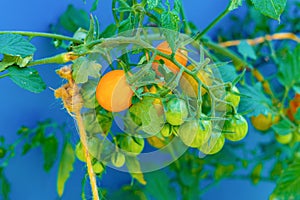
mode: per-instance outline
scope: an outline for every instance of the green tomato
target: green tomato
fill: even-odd
[[[173,98],[166,104],[165,113],[167,122],[171,124],[172,125],[180,125],[185,121],[188,116],[188,109],[185,101],[181,99],[177,98]]]
[[[222,150],[223,147],[225,143],[225,138],[223,134],[220,135],[216,134],[212,134],[208,141],[207,141],[204,145],[200,146],[199,150],[205,154],[212,155],[210,154],[215,154]]]
[[[160,132],[163,137],[168,137],[172,135],[172,126],[170,124],[166,123],[163,127]]]
[[[124,154],[119,152],[116,152],[112,154],[111,160],[112,164],[116,167],[122,167],[125,163],[125,156]]]
[[[6,154],[6,149],[2,147],[0,147],[0,158],[4,158]]]
[[[236,95],[231,92],[234,92],[239,93],[239,90],[234,86],[231,91],[227,92],[226,93],[224,99],[222,100],[232,104],[235,108],[237,108],[239,104],[240,100],[240,96]],[[232,109],[233,108],[229,105],[221,102],[219,103],[217,103],[215,108],[217,109],[215,110],[221,111],[225,111],[225,108],[227,112],[231,111]],[[221,96],[220,98],[222,99]]]
[[[92,165],[93,171],[97,174],[99,174],[103,172],[104,170],[104,168],[102,164],[103,163],[97,162]]]
[[[293,137],[293,134],[291,133],[285,134],[287,135],[282,135],[275,133],[275,137],[278,142],[282,144],[287,144],[291,142]]]
[[[236,115],[229,119],[224,122],[223,131],[223,132],[225,135],[226,139],[233,141],[237,141],[241,140],[247,135],[248,129],[248,124],[246,120],[242,115],[236,114]]]
[[[210,136],[212,130],[212,126],[211,121],[207,120],[193,120],[185,122],[183,125],[182,124],[179,128],[178,133],[180,137],[184,144],[190,147],[197,148],[198,148],[202,145],[207,142]]]
[[[125,153],[131,155],[137,155],[141,153],[144,147],[144,139],[139,137],[136,137],[128,135],[118,135],[117,139],[118,141],[119,146],[124,152]]]

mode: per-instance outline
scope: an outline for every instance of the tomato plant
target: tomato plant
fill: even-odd
[[[112,0],[111,9],[114,21],[104,28],[94,11],[101,8],[99,1],[95,0],[89,13],[70,5],[48,33],[23,31],[0,31],[0,79],[9,78],[20,87],[34,93],[40,93],[48,87],[36,68],[41,65],[53,64],[60,68],[54,71],[65,83],[53,91],[53,96],[61,100],[66,112],[74,119],[79,137],[75,142],[64,126],[50,120],[39,122],[36,127],[22,126],[18,132],[18,139],[10,144],[5,137],[0,137],[0,196],[9,200],[10,184],[4,172],[20,146],[24,155],[34,148],[41,147],[44,160],[44,171],[50,171],[58,159],[57,190],[58,198],[63,198],[66,183],[74,169],[76,158],[85,165],[81,197],[86,200],[89,195],[94,199],[176,199],[201,199],[209,189],[224,179],[249,179],[255,185],[263,181],[277,183],[269,196],[276,199],[299,199],[300,147],[300,88],[300,74],[299,3],[282,0],[256,1],[229,0],[226,8],[201,30],[188,19],[181,0],[164,1],[158,0]],[[113,192],[97,183],[109,172],[109,168],[128,173],[132,179],[131,184]],[[36,59],[37,50],[33,40],[37,37],[51,38],[51,43],[61,52],[54,56]],[[221,27],[215,36],[210,32],[223,18],[230,14],[233,25],[225,28]],[[242,5],[247,9],[244,17],[234,15],[233,10],[239,10]],[[245,144],[255,136],[260,139],[253,149]],[[64,135],[62,141],[57,133]],[[177,189],[170,193],[170,187]],[[282,21],[276,25],[274,20]]]

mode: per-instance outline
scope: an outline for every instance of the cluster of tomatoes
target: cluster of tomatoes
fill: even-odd
[[[256,116],[251,117],[251,121],[253,125],[257,130],[262,131],[268,131],[271,127],[272,125],[277,124],[280,120],[281,118],[279,114],[272,115],[271,111],[265,115],[264,114],[260,114]],[[295,118],[295,116],[300,106],[300,94],[295,94],[294,98],[289,102],[289,107],[284,111],[283,115],[287,115],[288,119],[297,124],[299,124],[299,123]],[[275,133],[275,137],[278,142],[282,144],[289,144],[294,141],[299,141],[300,139],[300,134],[296,131],[285,134],[284,135],[279,133]]]
[[[152,146],[158,149],[165,148],[175,137],[180,139],[187,147],[196,148],[205,154],[214,154],[220,151],[223,147],[225,142],[225,138],[231,141],[238,141],[244,138],[248,131],[248,124],[244,117],[236,112],[240,99],[239,93],[238,89],[234,86],[226,88],[226,92],[219,96],[222,101],[218,102],[214,108],[218,112],[224,111],[225,113],[219,120],[223,120],[223,126],[216,129],[214,121],[211,116],[212,103],[212,99],[208,90],[202,87],[200,88],[202,97],[201,112],[197,113],[198,98],[199,86],[194,77],[186,73],[183,73],[178,85],[182,94],[176,94],[171,90],[165,93],[161,91],[167,90],[164,84],[154,84],[141,86],[143,91],[138,100],[133,102],[133,98],[137,99],[134,92],[126,79],[126,74],[124,70],[112,70],[104,75],[100,80],[96,89],[96,99],[101,107],[110,112],[118,113],[127,110],[123,121],[127,127],[126,133],[117,135],[114,140],[117,149],[111,157],[111,161],[114,166],[119,167],[123,166],[127,155],[136,156],[142,152],[146,141]],[[158,78],[163,76],[158,69],[161,62],[173,73],[177,74],[180,68],[171,61],[161,56],[156,56],[152,64],[152,68],[155,72]],[[209,86],[213,84],[212,70],[208,68],[206,70],[200,69],[196,75],[203,83]],[[187,66],[188,60],[187,51],[180,49],[176,51],[175,58],[182,66],[185,66],[191,70],[195,69],[193,65]],[[169,55],[171,55],[172,51],[167,42],[163,42],[157,46],[157,50]]]

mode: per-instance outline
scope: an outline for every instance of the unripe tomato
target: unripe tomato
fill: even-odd
[[[260,114],[257,116],[253,116],[251,117],[251,121],[253,125],[257,130],[264,131],[268,130],[272,125],[278,122],[280,118],[279,116],[275,116],[275,117],[270,113],[268,113],[267,116],[263,115],[264,114]]]
[[[175,54],[175,58],[181,65],[186,66],[187,62],[187,51],[182,49],[178,49]],[[179,71],[179,67],[177,66],[171,61],[165,58],[158,55],[155,58],[156,61],[163,60],[166,67],[167,67],[174,73],[180,72]],[[169,46],[169,44],[165,41],[164,41],[157,46],[157,50],[168,55],[170,55],[172,54],[172,50]],[[159,76],[162,76],[158,69],[159,64],[154,62],[152,66],[153,68]]]
[[[160,132],[163,137],[168,137],[172,135],[172,128],[170,124],[166,123],[163,127]]]
[[[102,164],[103,163],[97,162],[92,165],[92,166],[94,173],[99,174],[103,172],[104,170],[104,168]]]
[[[275,133],[275,138],[277,141],[278,142],[282,144],[287,144],[291,142],[293,137],[293,134],[291,133],[285,134],[287,135],[282,135]]]
[[[133,94],[134,94],[126,80],[126,76],[124,71],[122,70],[113,70],[104,75],[100,80],[96,89],[96,98],[100,106],[109,111],[114,112],[119,112],[124,110],[128,108],[132,103],[132,98]]]
[[[198,82],[190,75],[184,72],[180,80],[180,86],[184,94],[185,94],[191,97],[197,97],[198,95]],[[208,69],[203,69],[198,71],[197,76],[202,82],[204,84],[210,86],[208,85],[212,85],[213,80],[211,76],[212,76],[212,72],[210,68],[206,68]],[[207,94],[206,93],[207,91],[202,86],[201,91],[201,95]],[[191,70],[195,68],[195,67],[191,65],[187,67],[187,68]]]
[[[125,161],[125,155],[123,153],[119,152],[116,152],[112,154],[111,160],[112,164],[116,167],[122,167],[124,165]]]
[[[163,148],[167,143],[167,138],[160,138],[156,136],[152,136],[147,138],[147,142],[152,146],[158,149]]]
[[[144,147],[144,140],[143,138],[126,135],[119,135],[117,138],[119,146],[124,152],[125,153],[131,155],[137,155],[141,153]]]
[[[223,147],[225,143],[225,138],[223,134],[220,135],[216,134],[211,134],[211,136],[208,141],[204,145],[200,146],[199,150],[205,154],[212,155],[210,154],[215,154],[222,150]]]
[[[241,140],[247,135],[248,129],[248,125],[246,119],[241,115],[237,114],[235,115],[229,119],[224,122],[223,131],[225,135],[226,139],[233,141],[237,141]]]
[[[168,101],[165,109],[166,121],[172,125],[180,125],[185,121],[188,116],[188,109],[185,101],[181,99],[177,98],[173,98],[169,101]]]
[[[239,96],[231,92],[234,92],[239,93],[239,92],[238,88],[234,86],[233,88],[232,86],[232,91],[226,92],[225,96],[223,100],[224,101],[225,101],[232,104],[235,108],[237,108],[239,104],[240,100],[240,96]],[[217,109],[215,110],[221,111],[225,111],[225,108],[227,112],[229,112],[233,109],[232,108],[230,105],[222,103],[222,102],[218,103],[217,103],[215,108]]]
[[[185,145],[190,146],[188,147],[198,148],[202,145],[207,142],[211,134],[212,128],[212,126],[211,121],[207,120],[198,120],[200,119],[196,120],[187,121],[179,127],[178,134]]]

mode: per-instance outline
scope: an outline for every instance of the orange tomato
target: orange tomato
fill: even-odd
[[[280,119],[280,117],[278,116],[274,116],[270,113],[266,114],[268,115],[260,114],[257,116],[253,116],[251,117],[251,121],[254,127],[258,130],[263,131],[267,131],[273,124],[277,123]]]
[[[289,105],[290,105],[288,109],[287,110],[287,114],[289,118],[293,121],[295,120],[294,115],[296,114],[297,110],[300,106],[300,94],[296,94],[294,98],[294,99],[291,100]]]
[[[104,75],[100,80],[96,89],[96,98],[100,106],[101,106],[105,109],[112,112],[119,112],[124,110],[131,106],[132,102],[132,97],[134,93],[133,92],[126,80],[125,72],[122,70],[113,70]]]
[[[175,54],[175,58],[181,65],[186,66],[188,60],[187,57],[187,51],[182,49],[178,49]],[[163,60],[166,66],[174,73],[180,72],[179,71],[179,67],[174,63],[171,61],[159,55],[155,57],[155,59],[156,61]],[[157,46],[157,50],[168,55],[170,55],[172,54],[172,50],[169,45],[166,41],[164,41]],[[159,76],[162,76],[158,69],[159,64],[155,62],[154,64],[153,62],[153,68]]]

